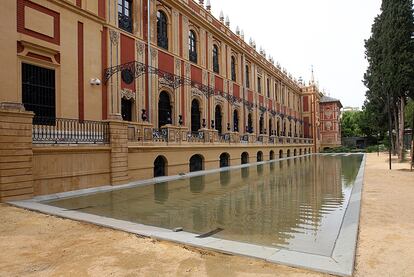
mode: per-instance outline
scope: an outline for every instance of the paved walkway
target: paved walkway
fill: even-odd
[[[321,274],[272,264],[256,260],[193,249],[170,243],[155,241],[120,232],[55,217],[35,213],[0,204],[0,276],[112,276],[325,276]],[[414,173],[408,172],[409,164],[394,164],[395,171],[387,171],[386,155],[369,154],[367,162],[355,276],[414,276],[414,191]]]

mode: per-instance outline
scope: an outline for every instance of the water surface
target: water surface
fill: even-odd
[[[49,202],[50,205],[123,220],[170,229],[181,227],[186,231],[198,234],[203,234],[219,228],[224,230],[213,236],[215,237],[261,245],[280,247],[308,253],[330,256],[334,246],[350,196],[353,184],[359,169],[363,155],[343,155],[331,156],[313,155],[287,160],[279,161],[195,177],[160,183],[146,186],[113,191]]]

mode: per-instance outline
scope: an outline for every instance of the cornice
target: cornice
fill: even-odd
[[[166,2],[172,7],[174,7],[182,12],[194,22],[198,24],[211,33],[225,42],[234,49],[237,49],[238,53],[246,55],[250,61],[261,67],[270,75],[284,81],[291,89],[299,91],[301,90],[300,86],[293,81],[285,74],[261,55],[241,38],[236,35],[232,30],[224,25],[209,12],[192,0],[184,0],[187,1],[192,1],[194,5],[198,5],[205,14],[205,18],[199,15],[187,4],[180,0],[163,0]],[[223,26],[224,33],[213,25],[213,21]],[[213,19],[210,23],[207,19],[208,15]],[[237,38],[237,42],[230,36],[232,35]]]

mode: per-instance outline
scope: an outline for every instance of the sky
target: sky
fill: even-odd
[[[213,15],[218,18],[221,10],[225,16],[229,16],[231,28],[234,32],[237,26],[244,31],[246,43],[251,37],[256,41],[257,49],[261,47],[278,62],[297,78],[302,77],[307,83],[311,78],[311,70],[313,65],[315,79],[319,84],[320,89],[325,91],[327,95],[340,99],[344,106],[361,107],[364,101],[366,89],[362,82],[364,74],[368,65],[365,56],[364,40],[369,39],[371,32],[371,27],[375,17],[380,11],[381,0],[241,0],[211,0],[212,10]]]

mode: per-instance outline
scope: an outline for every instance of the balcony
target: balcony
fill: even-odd
[[[155,129],[149,124],[135,123],[129,122],[128,127],[128,141],[133,144],[151,145],[152,144],[215,144],[220,145],[224,144],[231,145],[245,144],[255,145],[259,144],[264,145],[309,145],[313,144],[313,139],[308,138],[276,136],[261,135],[257,136],[254,134],[241,134],[237,132],[229,132],[222,134],[218,134],[217,130],[205,129],[201,129],[197,132],[191,132],[185,127],[180,127],[171,125],[167,125],[159,129]]]

